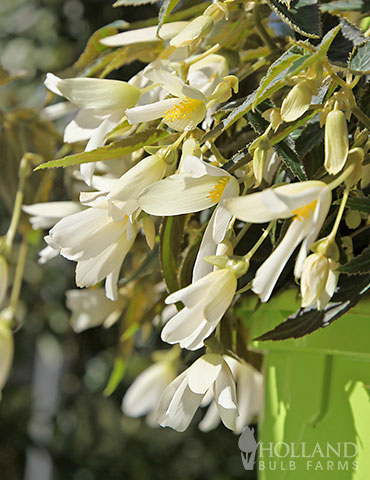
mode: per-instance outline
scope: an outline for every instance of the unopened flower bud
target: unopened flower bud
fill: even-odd
[[[207,15],[201,15],[193,20],[178,34],[170,41],[170,45],[176,48],[185,47],[191,45],[195,41],[206,36],[212,29],[214,24],[214,21],[211,16]]]
[[[328,113],[325,125],[325,159],[324,166],[328,173],[334,175],[341,171],[346,161],[348,153],[349,147],[347,124],[344,112],[340,110],[336,109]]]
[[[0,306],[2,305],[5,299],[6,294],[8,285],[8,264],[4,256],[0,255]]]
[[[13,358],[13,352],[14,350],[12,333],[7,323],[0,319],[0,393],[7,380],[11,366]]]
[[[237,94],[239,87],[239,82],[237,77],[233,75],[229,75],[224,77],[220,83],[217,86],[212,94],[211,99],[217,100],[219,103],[227,101],[231,97],[232,91]]]
[[[284,100],[281,107],[281,117],[284,122],[291,122],[297,119],[307,111],[310,105],[312,97],[312,91],[306,82],[301,82],[294,86],[288,94]]]
[[[267,156],[268,151],[259,147],[257,147],[253,152],[253,158],[252,162],[253,168],[253,172],[256,180],[255,185],[255,187],[258,187],[261,183],[263,178],[264,168]]]
[[[363,168],[362,164],[364,157],[364,152],[362,148],[357,147],[350,150],[348,154],[347,166],[350,167],[352,164],[353,168],[352,172],[345,180],[345,185],[349,188],[353,187],[359,182],[362,177],[363,172]]]
[[[350,210],[346,213],[345,218],[345,222],[348,228],[353,229],[354,229],[358,228],[361,223],[362,220],[361,215],[358,211]]]
[[[337,263],[321,254],[313,254],[307,257],[303,265],[303,268],[301,280],[301,285],[302,307],[309,307],[318,301],[318,309],[322,308],[326,305],[333,294],[337,283],[337,277],[334,273]]]

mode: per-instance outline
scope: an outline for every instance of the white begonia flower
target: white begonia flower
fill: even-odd
[[[62,201],[58,202],[50,202],[38,203],[30,205],[23,205],[22,210],[31,216],[30,220],[33,230],[49,228],[55,225],[55,223],[65,216],[78,212],[84,208],[79,202],[67,201]]]
[[[302,242],[302,245],[296,260],[294,273],[297,278],[301,277],[303,263],[312,244],[316,240],[330,207],[331,201],[331,191],[325,183],[318,181],[306,181],[267,189],[263,191],[237,198],[230,199],[225,201],[226,206],[234,216],[246,222],[257,223],[263,223],[278,219],[284,219],[294,217],[283,239],[257,271],[253,283],[252,290],[259,295],[262,302],[267,302],[284,267],[297,246]]]
[[[221,354],[207,353],[194,362],[191,366],[176,378],[165,390],[160,400],[156,413],[156,419],[161,426],[168,426],[178,431],[184,431],[189,425],[195,413],[208,391],[212,389],[217,408],[222,421],[227,428],[234,430],[236,426],[236,419],[238,415],[238,410],[236,396],[235,382],[230,368]]]
[[[223,356],[231,370],[236,383],[236,389],[237,403],[239,411],[239,415],[236,419],[236,426],[235,431],[239,433],[247,426],[261,413],[263,404],[263,375],[251,365],[241,360],[239,361],[229,356]],[[199,425],[201,431],[207,432],[217,427],[220,421],[217,406],[212,397],[206,405],[210,403],[206,413]]]
[[[130,125],[162,118],[164,123],[177,131],[192,130],[205,118],[206,112],[206,97],[202,91],[194,87],[187,85],[178,77],[165,70],[153,68],[148,70],[145,74],[147,78],[163,87],[166,91],[175,97],[162,100],[156,102],[127,109],[125,114]]]
[[[151,424],[155,423],[153,420],[154,413],[159,403],[161,397],[163,393],[168,386],[174,379],[176,375],[175,367],[173,363],[167,360],[163,360],[155,363],[143,371],[135,380],[129,388],[123,398],[122,405],[122,410],[125,415],[134,418],[149,414],[148,418]]]
[[[192,62],[188,70],[187,79],[190,85],[197,88],[203,92],[206,97],[208,97],[212,94],[219,83],[224,77],[228,75],[228,65],[226,59],[222,55],[212,54],[193,63]],[[192,57],[188,60],[190,61]]]
[[[72,313],[70,320],[71,326],[76,333],[101,325],[108,328],[117,321],[122,312],[123,306],[123,300],[120,296],[117,301],[112,301],[106,298],[104,289],[98,287],[97,289],[77,290],[68,290],[66,293],[66,306]]]
[[[317,306],[318,310],[323,309],[327,304],[333,295],[338,281],[339,273],[334,272],[338,268],[338,263],[331,259],[321,254],[314,253],[307,257],[303,264],[301,283],[302,307],[309,307],[317,302]]]
[[[113,47],[118,46],[126,46],[128,45],[146,42],[158,42],[162,40],[170,40],[185,28],[189,22],[185,21],[181,21],[177,22],[165,23],[161,28],[157,36],[158,27],[154,26],[122,32],[111,36],[106,37],[100,40],[100,43],[104,45]]]
[[[8,378],[12,363],[13,359],[14,351],[14,343],[13,336],[11,330],[5,321],[1,320],[0,323],[0,395],[1,397],[1,392]]]
[[[166,298],[165,303],[169,304],[181,302],[186,306],[166,323],[162,331],[161,337],[163,341],[172,344],[179,343],[181,347],[190,350],[195,350],[201,348],[204,344],[204,340],[214,331],[233,299],[237,288],[237,279],[235,274],[228,269],[221,269],[212,272],[188,286],[173,293]]]
[[[112,300],[117,300],[117,282],[121,266],[124,259],[134,242],[137,230],[136,223],[132,223],[128,217],[116,223],[109,215],[109,202],[104,198],[98,198],[93,206],[82,211],[68,216],[59,221],[49,232],[49,241],[51,247],[60,249],[60,254],[70,260],[77,262],[76,271],[76,284],[80,287],[94,286],[99,282],[106,278],[105,288],[107,297]]]
[[[81,193],[81,199],[89,208],[77,213],[65,217],[61,220],[50,230],[49,235],[46,239],[51,247],[60,250],[60,254],[70,260],[77,262],[76,273],[76,284],[81,287],[93,286],[105,278],[106,296],[112,300],[117,300],[117,282],[122,263],[134,242],[137,232],[137,224],[136,220],[140,210],[137,199],[145,187],[158,180],[165,174],[166,163],[161,158],[154,156],[149,156],[141,161],[116,180],[112,189],[108,195],[96,192]]]
[[[223,240],[230,220],[232,216],[224,206],[224,200],[239,194],[239,186],[237,180],[223,169],[211,165],[192,155],[186,155],[183,160],[180,172],[170,176],[152,185],[143,191],[138,200],[140,206],[147,213],[160,216],[168,216],[184,214],[201,211],[218,204],[212,215],[204,234],[194,268],[193,280],[197,280],[212,271],[213,267],[202,259],[207,256],[214,255],[218,244]]]
[[[62,79],[48,72],[44,83],[46,87],[55,94],[66,98],[76,106],[80,108],[76,116],[66,127],[64,133],[64,141],[68,143],[89,140],[84,151],[91,151],[105,144],[106,136],[120,123],[126,109],[135,105],[139,99],[141,93],[140,89],[126,82],[115,80],[91,78],[80,78]],[[86,183],[90,186],[94,168],[94,162],[80,165],[81,171]]]

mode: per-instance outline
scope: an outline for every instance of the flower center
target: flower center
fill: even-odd
[[[314,201],[308,204],[293,211],[295,218],[299,221],[309,218],[310,215],[314,212],[317,202],[317,200]]]
[[[167,121],[172,122],[176,120],[181,120],[188,119],[193,111],[199,108],[203,104],[202,100],[186,97],[173,107],[164,113],[163,118]]]
[[[221,177],[215,185],[214,187],[209,193],[206,197],[206,198],[210,198],[212,202],[216,203],[220,201],[223,193],[226,186],[229,181],[229,177]]]

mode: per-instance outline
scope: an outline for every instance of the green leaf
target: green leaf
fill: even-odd
[[[354,198],[352,197],[347,199],[346,207],[352,210],[355,210],[369,214],[370,214],[370,197],[366,196],[368,197],[358,198]]]
[[[64,157],[60,159],[50,161],[42,164],[35,168],[35,171],[40,169],[60,167],[66,167],[85,163],[109,160],[119,158],[124,155],[134,152],[145,146],[153,144],[169,135],[167,131],[152,128],[139,133],[134,134],[127,138],[113,142],[107,145],[88,152],[84,152]]]
[[[324,129],[320,127],[319,121],[315,121],[308,124],[303,128],[299,135],[295,140],[295,144],[297,153],[302,157],[303,157],[308,153],[316,146],[322,142],[324,138]]]
[[[289,71],[289,67],[297,60],[302,58],[304,52],[302,48],[294,46],[282,55],[271,65],[266,74],[261,81],[259,86],[256,92],[253,107],[254,108],[265,99],[269,97],[280,88],[286,84],[286,75]]]
[[[350,55],[356,45],[360,45],[364,43],[365,39],[361,31],[346,19],[341,17],[338,22],[338,17],[326,13],[326,21],[330,24],[331,28],[333,24],[340,24],[340,30],[334,39],[328,50],[327,55],[330,62],[342,67],[347,68]]]
[[[162,274],[168,290],[171,293],[179,289],[180,287],[178,279],[179,267],[179,260],[186,221],[186,215],[177,215],[179,216],[168,217],[164,217],[160,229],[160,258]]]
[[[355,47],[351,55],[349,63],[349,68],[351,72],[357,75],[370,74],[370,41],[367,41],[363,44]]]
[[[292,29],[305,36],[312,38],[319,38],[321,35],[321,18],[318,1],[316,0],[300,0],[291,2],[290,8],[277,0],[267,0],[267,2],[270,6]]]
[[[113,5],[113,7],[128,6],[138,6],[147,4],[151,4],[158,3],[159,0],[116,0],[116,1]]]
[[[370,273],[370,246],[365,248],[362,253],[354,258],[348,263],[341,266],[338,270],[343,273],[350,275],[362,275]]]
[[[328,3],[319,6],[322,12],[329,12],[350,11],[359,11],[363,13],[366,13],[370,11],[370,0],[339,0],[335,1],[332,1]]]
[[[356,281],[345,276],[341,276],[338,290],[333,297],[331,301],[323,310],[319,311],[312,307],[302,308],[282,322],[278,326],[255,339],[264,341],[271,340],[284,340],[290,338],[298,338],[328,326],[347,312],[352,308],[363,298],[370,288],[370,275],[357,277]]]
[[[327,52],[335,38],[339,32],[342,26],[338,25],[337,26],[328,31],[323,38],[317,48],[319,53],[322,57],[326,56]]]
[[[160,30],[163,25],[167,20],[174,8],[176,7],[180,0],[164,0],[161,6],[159,13],[159,18],[157,31],[157,35],[161,34],[160,33]]]
[[[119,384],[122,380],[124,376],[126,368],[126,362],[123,358],[119,356],[115,360],[114,366],[106,387],[103,392],[105,396],[110,396],[115,391]]]

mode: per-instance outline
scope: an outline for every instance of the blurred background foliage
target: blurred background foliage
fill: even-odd
[[[183,434],[167,429],[148,427],[144,420],[125,418],[120,409],[123,394],[135,376],[148,365],[148,344],[140,343],[129,363],[123,382],[110,398],[102,393],[108,381],[114,361],[119,333],[117,325],[108,330],[98,328],[76,335],[69,326],[69,313],[65,307],[64,291],[74,287],[73,264],[58,257],[46,265],[39,266],[36,262],[38,252],[42,245],[41,232],[30,230],[25,218],[23,224],[31,244],[22,291],[22,300],[18,314],[21,327],[15,334],[15,357],[12,371],[0,405],[0,480],[35,480],[166,479],[207,479],[254,478],[254,474],[243,470],[236,436],[222,426],[207,435],[197,429],[200,412],[189,430]],[[0,81],[1,148],[0,165],[1,169],[0,234],[5,233],[10,221],[10,211],[17,185],[17,170],[23,151],[39,152],[46,160],[54,156],[60,137],[57,131],[50,131],[50,125],[38,120],[36,111],[44,106],[46,95],[42,82],[46,71],[60,72],[77,60],[91,34],[97,29],[111,22],[123,19],[130,22],[155,16],[158,12],[156,5],[142,6],[138,9],[126,7],[112,8],[110,0],[0,0],[0,63],[15,79],[8,83]],[[31,175],[24,203],[47,200],[40,192],[46,192],[45,183],[50,183],[52,200],[65,200],[65,181],[61,170],[43,175]],[[115,78],[128,79],[141,67],[135,63],[125,67]],[[148,342],[153,348],[154,338]]]

